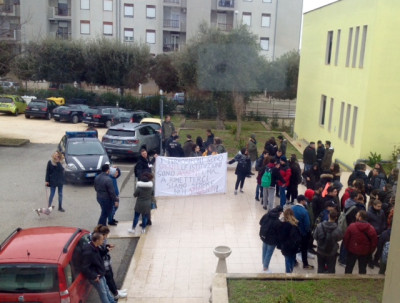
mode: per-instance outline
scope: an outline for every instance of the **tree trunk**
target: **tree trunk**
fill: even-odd
[[[224,105],[224,100],[218,98],[216,101],[217,105],[216,103],[217,110],[216,125],[217,129],[221,130],[225,130],[225,126],[224,122],[226,118],[226,109]]]
[[[242,116],[244,112],[244,99],[243,95],[238,92],[234,91],[233,91],[232,95],[233,93],[234,106],[237,118],[237,123],[236,138],[235,138],[238,142],[240,139],[242,123]]]

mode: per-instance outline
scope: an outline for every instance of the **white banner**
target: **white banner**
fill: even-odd
[[[173,157],[163,157],[159,156],[156,158],[155,173],[155,196],[180,196],[201,195],[221,193],[226,193],[227,159],[227,153],[212,156],[202,157],[177,158]]]

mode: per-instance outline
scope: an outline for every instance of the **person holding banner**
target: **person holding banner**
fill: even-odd
[[[240,192],[243,193],[243,189],[244,183],[246,177],[250,172],[250,159],[248,155],[248,152],[246,148],[242,148],[240,152],[231,160],[227,163],[231,164],[235,162],[238,162],[235,172],[236,176],[237,174],[237,179],[235,185],[235,189],[234,194],[237,195],[237,191],[240,184]]]

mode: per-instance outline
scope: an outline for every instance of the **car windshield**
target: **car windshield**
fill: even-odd
[[[79,156],[84,155],[103,155],[105,152],[100,142],[94,141],[74,141],[76,142],[71,142],[68,144],[67,151],[68,154],[71,155]]]
[[[0,97],[0,103],[11,103],[14,101],[10,98],[4,97]]]
[[[46,102],[44,101],[31,101],[29,105],[32,106],[46,106]]]
[[[30,293],[53,292],[58,292],[58,285],[57,266],[44,264],[0,264],[0,293]]]
[[[107,135],[113,136],[126,137],[134,137],[135,135],[135,131],[120,130],[114,129],[110,129],[107,131]]]

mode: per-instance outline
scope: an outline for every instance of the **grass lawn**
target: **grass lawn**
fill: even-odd
[[[259,155],[263,150],[265,142],[272,136],[276,137],[281,134],[281,132],[271,131],[266,131],[261,122],[255,121],[243,121],[242,125],[241,140],[236,142],[234,131],[236,128],[236,121],[229,121],[225,123],[227,130],[216,130],[216,120],[186,120],[186,121],[183,127],[186,129],[181,129],[179,142],[183,145],[186,140],[186,135],[189,134],[192,136],[192,140],[195,141],[197,136],[201,136],[205,141],[206,137],[206,130],[210,128],[216,137],[220,137],[222,140],[224,145],[228,152],[228,157],[233,157],[238,151],[242,147],[246,144],[249,139],[251,134],[254,133],[256,137]],[[298,159],[302,158],[302,156],[288,141],[287,152],[288,157],[292,153],[296,154]],[[177,119],[173,123],[179,126],[179,120]]]
[[[9,138],[0,138],[0,146],[20,146],[24,144],[29,143],[29,140],[25,139]]]
[[[380,303],[382,300],[382,296],[384,284],[384,279],[354,279],[332,279],[310,280],[261,280],[239,279],[228,279],[229,303],[293,303],[335,303],[339,302],[348,303]]]

